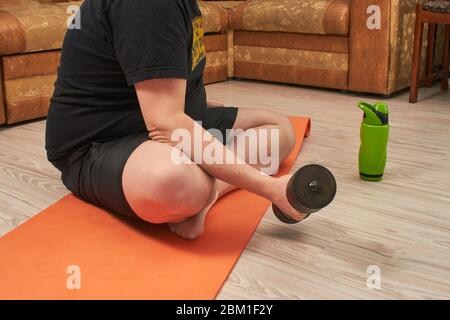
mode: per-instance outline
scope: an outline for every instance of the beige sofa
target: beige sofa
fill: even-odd
[[[409,87],[415,17],[416,0],[287,0],[260,0],[246,2],[234,8],[231,20],[231,27],[234,31],[234,76],[247,79],[256,79],[340,89],[352,91],[387,95]],[[440,62],[443,48],[442,33],[439,33],[437,44],[436,63]]]

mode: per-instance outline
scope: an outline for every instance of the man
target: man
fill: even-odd
[[[68,30],[63,45],[60,65],[47,121],[46,144],[48,158],[62,173],[62,180],[66,187],[79,197],[91,203],[120,213],[140,218],[151,223],[167,223],[171,231],[186,239],[194,239],[203,232],[205,217],[209,209],[219,197],[236,188],[244,188],[267,198],[295,219],[301,220],[306,216],[291,207],[287,200],[285,192],[289,176],[274,178],[259,171],[260,163],[249,165],[238,161],[235,148],[228,148],[207,133],[208,141],[202,141],[202,147],[212,146],[234,161],[211,163],[207,161],[192,161],[195,157],[179,147],[173,137],[174,130],[182,129],[194,136],[195,130],[218,129],[227,140],[227,129],[260,130],[278,130],[280,141],[258,141],[258,143],[271,143],[281,161],[289,154],[295,142],[292,126],[285,116],[262,110],[217,106],[208,106],[203,81],[203,72],[206,60],[201,27],[201,13],[195,0],[86,0],[80,8],[81,29]],[[184,158],[181,164],[174,161],[174,155]],[[249,157],[253,151],[248,148],[245,157]]]

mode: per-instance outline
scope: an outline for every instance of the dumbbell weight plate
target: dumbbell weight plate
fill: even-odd
[[[326,168],[320,165],[315,164],[311,164],[303,167],[298,170],[289,181],[286,192],[288,200],[293,207],[299,211],[308,215],[318,211],[331,203],[335,196],[337,188],[335,179],[332,173]],[[273,210],[278,219],[285,223],[293,224],[294,223],[300,222],[288,216],[275,206],[273,206]]]
[[[272,204],[272,207],[274,215],[281,221],[284,223],[289,224],[295,224],[301,222],[292,218],[288,215],[284,213],[276,206]],[[310,215],[308,214],[306,218],[305,216],[305,219]]]
[[[287,197],[292,206],[302,212],[307,213],[312,213],[318,211],[331,203],[335,196],[337,187],[335,179],[332,173],[326,168],[320,165],[314,164],[310,164],[301,168],[294,174],[287,187]]]

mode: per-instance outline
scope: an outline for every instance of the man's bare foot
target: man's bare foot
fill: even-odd
[[[192,240],[196,239],[198,236],[204,232],[204,225],[206,216],[210,209],[218,199],[219,192],[217,190],[207,206],[197,214],[181,222],[177,223],[166,223],[169,227],[170,231],[185,239]]]

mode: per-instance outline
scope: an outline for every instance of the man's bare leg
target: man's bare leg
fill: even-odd
[[[245,139],[245,130],[255,130],[256,133],[260,130],[279,130],[279,150],[273,150],[275,152],[279,152],[279,162],[283,160],[289,155],[293,148],[295,143],[295,136],[292,127],[288,118],[268,111],[256,109],[240,109],[233,129],[244,129],[241,136],[236,139]],[[204,225],[207,214],[215,202],[221,197],[227,193],[236,189],[236,187],[225,182],[215,179],[213,191],[206,207],[197,214],[182,221],[168,224],[171,231],[186,239],[194,239],[204,231]],[[272,148],[273,143],[269,138],[267,151],[272,155]],[[247,147],[245,154],[245,158],[248,163],[251,151]],[[256,168],[261,169],[262,165],[260,163],[252,164]],[[270,174],[274,174],[279,170],[277,169]],[[267,143],[259,141],[257,143]]]
[[[305,215],[294,208],[290,204],[285,191],[291,174],[276,178],[261,174],[257,169],[239,159],[242,155],[237,155],[222,145],[184,112],[186,93],[186,80],[179,78],[160,78],[146,80],[135,84],[136,93],[138,98],[145,124],[151,140],[143,143],[135,149],[125,164],[122,177],[123,190],[127,201],[133,211],[144,220],[155,223],[173,223],[197,214],[209,205],[214,188],[214,177],[250,191],[268,199],[292,218],[301,221]],[[254,128],[266,125],[277,125],[275,118],[282,118],[279,128],[286,132],[293,131],[285,129],[291,126],[286,117],[280,117],[273,113],[270,117],[257,116],[268,113],[260,109],[252,118],[244,117],[245,120],[254,124],[243,128]],[[181,145],[172,145],[178,141],[173,137],[173,133],[186,133],[192,138],[201,133],[202,137],[207,139],[183,141]],[[226,155],[226,161],[213,161],[204,154],[198,154],[198,151],[215,152],[213,156]],[[187,151],[194,150],[194,155]],[[261,136],[261,140],[268,139]],[[183,159],[190,160],[185,163]]]

